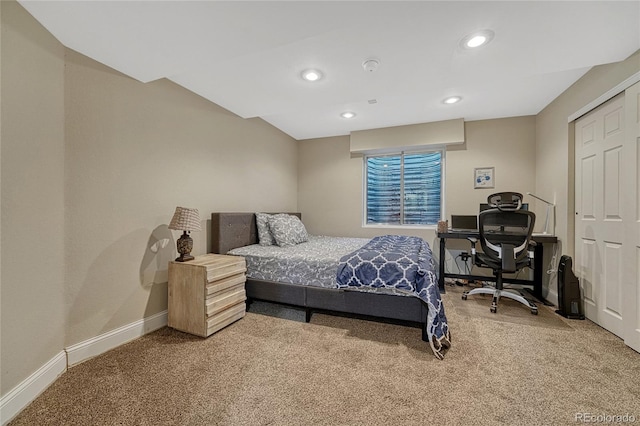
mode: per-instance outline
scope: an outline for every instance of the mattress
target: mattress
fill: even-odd
[[[230,250],[228,254],[241,256],[245,257],[247,266],[247,278],[251,279],[328,288],[337,288],[337,280],[336,282],[338,263],[342,257],[364,246],[371,239],[363,238],[316,236],[309,235],[309,240],[291,247],[263,246],[256,244]]]

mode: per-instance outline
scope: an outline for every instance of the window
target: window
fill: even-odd
[[[366,193],[365,203],[366,209],[366,224],[427,225],[437,224],[441,217],[442,201],[442,181],[444,157],[444,150],[422,153],[406,153],[391,155],[365,157]]]

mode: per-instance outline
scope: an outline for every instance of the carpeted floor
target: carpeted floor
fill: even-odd
[[[244,318],[205,340],[166,327],[70,369],[16,418],[11,425],[428,425],[481,425],[504,424],[551,425],[576,424],[576,415],[632,415],[640,423],[640,356],[618,338],[590,322],[564,319],[553,312],[553,308],[539,305],[540,315],[534,316],[518,303],[502,299],[496,315],[489,312],[490,298],[482,297],[461,301],[461,288],[449,286],[443,298],[453,337],[453,345],[442,362],[435,359],[417,328],[314,313],[311,323],[304,323],[304,311],[256,302]]]

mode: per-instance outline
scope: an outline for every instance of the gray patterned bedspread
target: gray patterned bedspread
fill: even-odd
[[[308,241],[289,247],[251,245],[231,250],[229,254],[244,256],[247,263],[247,278],[329,288],[336,288],[336,272],[340,258],[366,244],[371,239],[363,238],[316,236],[310,235]]]
[[[418,237],[414,237],[395,235],[385,235],[373,239],[364,246],[345,256],[341,259],[337,274],[338,288],[393,288],[410,293],[424,301],[428,305],[427,332],[429,343],[436,357],[442,359],[446,350],[450,347],[450,334],[441,298],[437,284],[438,280],[434,271],[435,265],[430,247],[424,240]]]

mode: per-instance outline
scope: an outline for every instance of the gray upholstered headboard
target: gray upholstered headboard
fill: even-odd
[[[214,212],[211,216],[211,248],[213,253],[224,254],[232,249],[258,243],[258,237],[255,213],[228,213]],[[301,219],[301,213],[287,213],[298,216]]]

